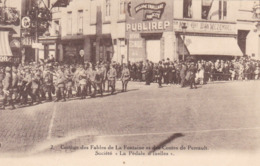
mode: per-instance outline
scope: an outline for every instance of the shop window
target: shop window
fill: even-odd
[[[183,17],[186,18],[192,18],[192,0],[183,0]]]
[[[106,1],[105,6],[106,4],[105,12],[105,16],[110,16],[111,14],[111,1],[109,0],[104,0]]]
[[[67,34],[72,34],[72,12],[68,12],[67,15],[68,16],[67,19]]]
[[[78,27],[78,33],[81,34],[83,33],[83,10],[79,10],[78,13],[78,25],[77,23]]]

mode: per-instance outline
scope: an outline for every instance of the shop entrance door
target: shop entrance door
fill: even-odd
[[[158,63],[160,60],[160,40],[146,40],[146,50],[147,58],[150,62],[151,61],[155,63]]]

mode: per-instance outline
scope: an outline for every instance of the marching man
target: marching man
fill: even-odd
[[[127,86],[128,82],[130,79],[130,72],[127,66],[124,64],[123,66],[122,75],[121,73],[122,87],[122,92],[127,91]]]
[[[113,94],[115,91],[115,86],[117,74],[116,70],[113,65],[112,63],[110,66],[110,68],[107,74],[108,80],[108,86],[112,88],[111,94]]]
[[[10,67],[6,67],[5,72],[5,76],[2,82],[3,82],[3,90],[4,96],[2,109],[5,109],[5,106],[8,101],[9,101],[9,105],[13,106],[12,107],[12,109],[16,109],[15,108],[12,98],[12,82],[11,69]]]

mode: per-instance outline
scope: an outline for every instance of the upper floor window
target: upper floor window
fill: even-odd
[[[72,12],[68,12],[67,15],[68,16],[67,19],[67,34],[72,34]]]
[[[211,0],[212,1],[210,5],[208,7],[202,6],[202,12],[205,12],[201,14],[203,19],[218,20],[226,20],[227,16],[227,0],[219,0],[215,1]],[[207,0],[203,0],[205,1]]]
[[[54,20],[54,27],[55,35],[60,35],[60,28],[61,30],[60,25],[60,21],[58,20]]]
[[[83,10],[79,10],[78,13],[78,33],[83,33]]]
[[[120,13],[121,15],[125,14],[125,0],[120,0]]]
[[[106,4],[105,10],[105,14],[106,16],[110,16],[111,14],[111,1],[110,0],[106,0],[105,6]]]
[[[192,18],[192,0],[183,0],[183,17],[186,18]]]

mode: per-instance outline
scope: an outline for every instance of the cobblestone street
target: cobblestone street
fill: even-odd
[[[88,98],[83,100],[75,99],[65,102],[52,102],[29,107],[20,108],[13,110],[1,110],[0,115],[0,141],[1,145],[0,150],[1,156],[9,155],[22,156],[45,154],[53,153],[58,154],[78,152],[80,147],[86,147],[91,145],[108,147],[108,145],[122,147],[126,146],[145,147],[155,147],[152,149],[146,149],[145,151],[161,152],[156,147],[166,146],[170,148],[180,147],[181,145],[195,147],[206,147],[206,150],[215,152],[222,151],[255,152],[260,149],[260,104],[259,100],[260,96],[260,81],[255,81],[239,82],[216,82],[201,86],[197,89],[181,88],[175,85],[158,88],[156,83],[146,87],[143,82],[129,82],[129,91],[124,93],[120,92],[121,84],[117,83],[117,94],[113,95],[105,95],[104,97]],[[182,152],[176,151],[170,151],[175,155]],[[84,151],[93,155],[96,151]]]

